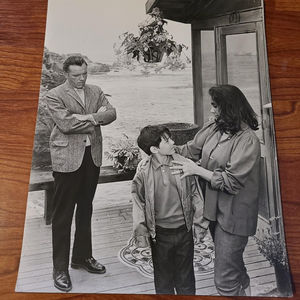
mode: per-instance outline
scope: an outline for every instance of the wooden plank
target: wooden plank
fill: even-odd
[[[128,214],[131,215],[132,207],[132,202],[124,204],[119,204],[112,206],[94,210],[94,219],[100,222],[104,221],[109,218],[115,217],[119,217],[119,216],[124,214],[124,215]],[[35,218],[28,218],[26,221],[27,226],[29,226],[32,224],[40,223],[38,225],[44,227],[45,225],[43,223],[41,218]]]
[[[232,25],[234,23],[233,19],[231,22],[231,14],[227,14],[218,17],[206,19],[196,19],[192,22],[192,26],[196,29],[201,30],[211,30],[215,27]],[[239,12],[239,24],[243,23],[256,22],[262,21],[263,19],[262,8],[254,10],[248,11],[243,11]]]
[[[216,80],[217,84],[226,84],[228,83],[227,64],[227,53],[226,42],[226,38],[225,36],[221,34],[221,28],[216,28],[215,31],[215,45],[216,65]]]
[[[99,216],[94,213],[93,222],[98,226],[99,224],[99,226],[103,225],[104,226],[109,227],[108,222],[119,221],[129,222],[132,221],[132,217],[125,211],[126,212],[119,212],[119,215],[116,215],[112,216],[103,214]],[[46,228],[50,228],[51,230],[51,227],[44,224],[43,220],[40,218],[35,218],[36,222],[31,222],[26,223],[26,227],[29,229],[31,228],[35,228],[37,225],[40,230],[44,230]],[[117,226],[117,224],[113,224],[113,226]]]
[[[20,269],[18,277],[20,276],[20,278],[26,277],[29,275],[31,275],[31,272],[43,272],[43,274],[50,271],[52,267],[52,259],[53,258],[49,257],[49,261],[45,262],[38,262],[34,264],[30,263],[27,264],[27,266],[24,262],[22,265],[22,268]],[[112,256],[110,257],[102,258],[98,259],[105,265],[108,265],[119,262],[116,257],[117,256]]]
[[[46,225],[50,225],[52,221],[52,202],[54,194],[54,180],[52,176],[52,172],[46,171],[36,171],[32,170],[31,175],[29,187],[29,191],[45,190],[44,207],[44,217]],[[125,172],[119,173],[116,169],[111,166],[102,166],[100,172],[98,180],[98,184],[105,183],[124,181],[132,180],[135,174],[135,170],[130,170]]]
[[[123,294],[124,293],[130,293],[135,294],[139,293],[140,294],[150,293],[151,294],[155,294],[154,283],[152,282],[146,282],[148,283],[143,283],[132,286],[117,288],[114,289],[115,293],[119,294],[119,293]]]
[[[202,74],[202,65],[201,42],[201,31],[192,29],[192,60],[193,82],[193,92],[194,100],[193,98],[194,118],[194,123],[200,125],[198,126],[203,126],[204,122],[204,108],[203,97]]]
[[[125,227],[120,228],[120,226],[118,227],[119,226],[115,224],[110,228],[109,226],[105,226],[102,231],[97,229],[93,230],[93,237],[94,239],[104,237],[104,238],[111,234],[115,233],[119,233],[127,235],[126,233],[130,234],[132,231],[132,220],[129,220],[121,224]],[[37,243],[37,241],[40,245],[44,244],[51,243],[51,228],[49,228],[47,233],[43,235],[42,232],[37,233],[34,237],[31,238],[32,233],[28,232],[29,233],[25,235],[25,237],[30,236],[31,244],[32,245]],[[98,226],[100,224],[95,224],[94,227]],[[27,246],[30,247],[30,245]]]
[[[94,213],[96,219],[101,215],[105,215],[106,219],[101,222],[102,226],[96,226],[97,237],[93,233],[94,241],[93,248],[95,257],[100,259],[101,262],[106,265],[108,272],[101,280],[102,289],[98,289],[99,281],[99,277],[91,277],[83,271],[78,272],[72,270],[72,279],[74,282],[78,281],[77,292],[86,292],[87,290],[91,292],[112,293],[116,292],[129,293],[145,293],[150,294],[154,293],[153,280],[140,275],[133,269],[121,263],[118,259],[117,254],[120,249],[126,245],[127,241],[131,234],[132,217],[131,207],[126,206],[122,209],[96,210]],[[51,253],[51,242],[49,238],[43,243],[40,242],[39,237],[32,240],[31,235],[36,237],[35,230],[39,231],[38,236],[43,235],[43,230],[46,231],[46,237],[50,237],[51,233],[50,228],[43,226],[40,229],[41,221],[29,222],[31,226],[28,230],[27,226],[28,234],[23,242],[30,241],[30,245],[24,245],[17,288],[21,291],[28,291],[32,289],[41,292],[54,292],[51,277],[52,268]],[[254,257],[245,257],[246,266],[251,276],[251,283],[258,284],[262,282],[261,278],[264,277],[266,282],[271,284],[274,283],[274,270],[264,258],[259,253],[254,239],[250,237],[245,254],[250,251]],[[196,275],[197,294],[215,294],[213,274],[206,275]],[[121,284],[125,279],[121,276],[130,277],[136,273],[141,277],[140,281],[132,280],[126,285]],[[122,211],[125,212],[127,219],[119,216]],[[93,223],[93,228],[100,223],[99,221]],[[38,285],[33,286],[33,282],[39,281]],[[105,282],[109,276],[109,285]],[[109,225],[104,228],[105,221]],[[74,225],[72,228],[72,235],[74,232]]]
[[[81,278],[87,277],[86,279],[87,281],[95,279],[99,279],[99,277],[103,280],[103,278],[107,278],[113,280],[114,276],[119,276],[123,274],[127,274],[132,272],[135,270],[131,268],[129,268],[120,262],[118,260],[117,262],[112,264],[106,265],[107,272],[102,276],[96,276],[98,275],[87,273],[86,271],[82,270],[76,270],[70,269],[70,273],[72,270],[72,273],[77,275],[79,277],[83,277]],[[27,274],[28,276],[22,278],[21,282],[19,283],[25,287],[37,282],[37,281],[41,281],[41,282],[49,280],[49,273],[51,273],[51,271],[47,270],[48,272],[41,271],[29,274]],[[52,269],[51,267],[50,270]]]
[[[237,11],[244,11],[253,10],[256,8],[262,8],[262,0],[239,0],[232,2],[225,2],[222,0],[206,2],[208,1],[187,1],[153,0],[149,0],[146,4],[146,13],[150,12],[154,7],[157,7],[163,11],[165,16],[171,20],[185,23],[200,19],[212,19],[218,16],[221,16],[231,14]],[[174,9],[174,7],[176,8],[181,4],[189,4],[184,6],[184,10],[182,7],[181,13]]]
[[[199,295],[212,295],[217,294],[217,291],[214,285],[212,286],[211,286],[199,289],[196,288],[196,294]]]
[[[132,170],[121,173],[118,173],[118,170],[117,170],[111,166],[102,166],[100,171],[100,175],[98,181],[99,184],[104,183],[133,180],[134,175],[136,170]],[[46,190],[53,188],[54,180],[52,176],[52,172],[46,171],[32,171],[31,177],[30,178],[29,191]]]
[[[115,287],[125,287],[133,283],[138,284],[146,282],[150,282],[153,280],[140,275],[138,272],[137,272],[128,267],[126,274],[117,274],[111,275],[105,274],[101,275],[97,274],[91,274],[86,272],[82,270],[70,270],[70,275],[72,279],[74,287],[73,286],[72,292],[77,293],[77,292],[86,293],[87,291],[95,293],[112,293]],[[44,281],[33,282],[23,285],[22,288],[23,291],[38,291],[42,288],[46,288],[49,287],[49,291],[55,291],[52,281],[51,274],[44,278]]]

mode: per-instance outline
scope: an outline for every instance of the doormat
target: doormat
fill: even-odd
[[[135,269],[144,276],[149,278],[153,278],[153,266],[150,247],[144,248],[139,248],[134,245],[134,240],[132,237],[123,248],[119,251],[118,256],[119,260],[124,264]],[[212,240],[210,236],[207,236],[202,243],[194,244],[194,265],[195,275],[205,275],[213,273],[214,263],[214,245]]]

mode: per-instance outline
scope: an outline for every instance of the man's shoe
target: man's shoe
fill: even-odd
[[[84,260],[79,262],[75,261],[72,261],[71,266],[74,269],[84,269],[90,273],[103,274],[106,272],[106,268],[96,260],[92,257],[91,258],[85,259]]]
[[[58,289],[62,291],[67,292],[71,290],[72,289],[72,285],[69,273],[68,271],[63,271],[55,270],[54,268],[53,273],[54,286]]]

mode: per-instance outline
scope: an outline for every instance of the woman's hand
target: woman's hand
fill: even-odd
[[[181,179],[185,178],[187,176],[195,175],[199,176],[209,182],[210,182],[213,174],[213,172],[202,167],[198,165],[191,160],[187,159],[187,160],[183,162],[181,161],[172,161],[172,163],[176,165],[173,166],[169,168],[172,170],[172,174],[182,174],[180,178]]]
[[[198,175],[199,169],[200,167],[195,163],[191,160],[189,160],[189,159],[184,162],[178,161],[173,161],[171,162],[175,165],[169,168],[172,170],[172,174],[176,175],[177,174],[182,174],[180,178],[182,179],[186,177],[186,176],[197,175]]]

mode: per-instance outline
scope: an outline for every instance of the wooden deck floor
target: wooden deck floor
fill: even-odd
[[[130,205],[124,205],[122,206],[98,210],[94,210],[93,221],[93,254],[95,258],[100,260],[107,267],[107,273],[103,275],[91,274],[81,270],[76,270],[70,269],[73,286],[72,293],[130,293],[155,294],[153,280],[142,275],[136,270],[121,263],[117,256],[120,249],[125,246],[131,234],[132,222],[132,210]],[[22,255],[20,263],[19,273],[16,288],[16,292],[60,292],[53,287],[52,274],[52,263],[51,259],[52,255],[51,244],[51,226],[46,226],[42,217],[27,220],[25,226]],[[252,295],[263,295],[276,287],[274,271],[267,261],[259,254],[257,247],[253,239],[250,239],[244,256],[247,269],[251,278]],[[213,274],[204,276],[196,275],[196,281],[197,294],[206,295],[215,295],[216,291],[213,279]]]

